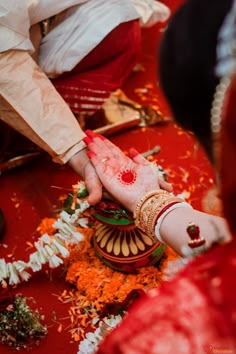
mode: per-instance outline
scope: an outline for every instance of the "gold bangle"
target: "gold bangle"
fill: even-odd
[[[163,208],[166,208],[169,204],[183,202],[184,200],[176,197],[170,193],[162,190],[158,190],[156,191],[152,191],[146,194],[138,203],[136,207],[134,215],[135,219],[135,225],[143,231],[149,235],[155,237],[155,226],[158,216],[161,212]]]
[[[152,197],[155,196],[157,197],[159,195],[170,195],[170,193],[166,191],[159,189],[161,190],[154,190],[149,192],[143,196],[137,204],[134,213],[134,218],[136,218],[140,213],[140,211],[144,203]]]

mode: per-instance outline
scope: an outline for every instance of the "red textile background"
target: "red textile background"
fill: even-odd
[[[36,230],[42,218],[53,216],[58,206],[58,197],[66,192],[78,179],[77,175],[67,166],[60,166],[51,162],[49,157],[45,155],[28,165],[5,173],[0,176],[0,205],[5,215],[7,223],[6,234],[0,246],[0,258],[15,260],[27,260],[30,252],[27,242],[34,242],[37,238]],[[214,181],[213,171],[208,162],[202,150],[196,142],[193,136],[184,132],[173,124],[144,128],[136,128],[119,133],[109,138],[121,148],[125,150],[132,145],[141,152],[151,149],[156,145],[160,145],[161,149],[160,153],[156,156],[158,161],[169,173],[169,181],[173,183],[176,194],[185,191],[190,198],[193,206],[201,209],[201,201],[203,196],[212,185]],[[45,321],[48,326],[48,335],[40,343],[39,347],[33,348],[34,353],[53,353],[62,354],[66,353],[75,354],[78,349],[78,343],[72,342],[68,327],[70,323],[68,316],[69,305],[64,305],[58,301],[57,296],[65,289],[70,289],[69,285],[65,283],[62,268],[56,270],[43,272],[35,274],[29,282],[19,285],[17,290],[25,296],[32,296],[36,302],[35,306],[45,317]],[[140,89],[151,87],[146,95],[150,95],[150,103],[157,102],[162,112],[170,116],[170,111],[157,84],[156,63],[156,52],[161,33],[162,26],[156,26],[150,29],[143,30],[143,50],[142,59],[143,71],[133,73],[129,78],[123,88],[126,94],[131,98],[140,102]],[[166,4],[175,10],[182,1],[178,0],[174,1],[166,0]],[[8,353],[12,351],[4,346],[0,345],[1,354]],[[57,330],[60,323],[64,326],[61,334]],[[15,258],[7,258],[12,252]],[[56,189],[51,186],[57,186],[63,189]]]

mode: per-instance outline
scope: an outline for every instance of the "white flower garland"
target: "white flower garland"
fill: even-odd
[[[79,345],[79,350],[77,354],[95,354],[101,341],[104,339],[105,335],[109,333],[109,331],[115,328],[122,320],[122,319],[121,315],[112,315],[108,317],[107,317],[99,322],[97,327],[95,331],[93,332],[89,332],[85,335],[85,339],[82,340]]]
[[[16,285],[23,281],[28,281],[32,275],[27,270],[31,270],[35,272],[42,270],[42,265],[48,263],[50,268],[55,268],[62,264],[63,264],[63,258],[69,257],[69,251],[67,246],[72,243],[79,243],[84,237],[79,231],[78,233],[76,226],[86,227],[88,222],[87,218],[81,217],[79,216],[91,205],[85,200],[83,201],[77,198],[78,206],[72,216],[65,211],[61,211],[59,218],[55,222],[53,226],[57,229],[56,233],[51,237],[47,233],[42,235],[34,244],[36,251],[30,255],[28,263],[20,260],[12,262],[6,262],[5,259],[0,259],[0,283],[5,287],[7,280],[10,285]],[[80,182],[79,184],[73,187],[78,187],[79,192],[84,190],[85,186],[83,182]]]

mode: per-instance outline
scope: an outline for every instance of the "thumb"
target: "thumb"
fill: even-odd
[[[102,184],[97,175],[96,172],[91,164],[87,164],[84,175],[85,184],[89,194],[87,198],[87,200],[90,205],[94,205],[98,203],[102,198]]]
[[[173,190],[173,188],[171,184],[167,182],[162,178],[159,178],[158,183],[159,181],[160,188],[167,191],[168,192],[172,192]]]

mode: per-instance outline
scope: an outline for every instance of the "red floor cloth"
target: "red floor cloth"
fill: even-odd
[[[27,241],[34,242],[37,238],[36,229],[42,218],[53,216],[58,206],[58,197],[68,190],[51,188],[55,186],[69,188],[78,180],[77,175],[68,167],[62,167],[51,162],[49,157],[45,155],[31,164],[4,174],[0,176],[0,206],[3,210],[7,223],[7,231],[0,248],[0,257],[7,259],[7,255],[14,253],[14,260],[27,260],[30,250],[27,250]],[[173,184],[176,193],[185,191],[191,194],[190,199],[194,207],[201,208],[201,201],[203,196],[212,185],[214,177],[213,172],[203,152],[192,136],[183,132],[172,123],[167,125],[151,127],[146,129],[136,128],[111,136],[112,141],[125,150],[132,146],[142,152],[152,148],[156,145],[161,145],[161,150],[157,157],[160,164],[171,173],[169,179]],[[40,343],[39,347],[34,347],[32,352],[42,354],[49,353],[66,354],[64,353],[76,354],[78,350],[78,343],[72,342],[70,338],[68,313],[69,305],[63,305],[56,298],[64,289],[70,289],[69,285],[65,283],[63,276],[63,268],[53,271],[35,274],[29,282],[19,285],[17,290],[25,296],[32,296],[36,302],[35,306],[45,317],[45,321],[48,326],[48,335]],[[156,89],[156,58],[157,44],[160,37],[159,26],[149,29],[144,29],[143,34],[143,52],[142,63],[145,71],[133,73],[124,86],[124,90],[128,96],[138,101],[140,97],[134,90],[152,85],[150,101],[157,98],[161,111],[169,115],[169,109],[158,87]],[[169,1],[164,2],[175,9],[181,1]],[[11,352],[7,347],[0,345],[0,352],[3,354]],[[63,326],[62,332],[58,333],[57,328],[61,322]]]

